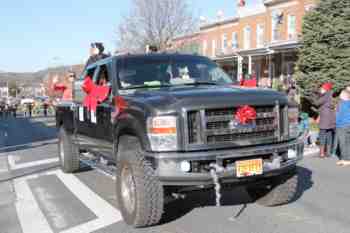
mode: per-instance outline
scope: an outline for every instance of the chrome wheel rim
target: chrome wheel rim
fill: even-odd
[[[121,194],[125,209],[127,210],[129,214],[133,213],[135,206],[135,185],[134,178],[132,174],[131,170],[128,166],[124,166],[126,167],[123,167],[121,175]]]

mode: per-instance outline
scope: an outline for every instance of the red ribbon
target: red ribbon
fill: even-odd
[[[242,124],[246,124],[250,122],[255,120],[257,116],[256,111],[253,107],[246,105],[243,106],[239,108],[238,109],[236,113],[235,118],[238,122]]]
[[[128,107],[127,103],[124,98],[120,96],[116,96],[115,98],[114,96],[114,101],[115,109],[112,113],[112,118],[114,118],[118,116]]]
[[[83,106],[88,108],[86,109],[96,112],[97,107],[98,103],[102,103],[105,99],[107,99],[110,89],[108,86],[101,86],[94,84],[90,76],[86,76],[83,83],[82,88],[87,95],[85,97],[83,101]]]

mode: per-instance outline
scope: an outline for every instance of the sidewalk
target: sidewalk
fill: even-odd
[[[317,147],[305,147],[304,152],[304,156],[306,157],[310,157],[317,156],[320,152],[319,148]]]

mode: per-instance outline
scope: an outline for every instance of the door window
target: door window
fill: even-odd
[[[110,96],[111,90],[111,79],[108,73],[108,69],[107,65],[102,65],[99,67],[99,71],[98,73],[94,78],[93,80],[95,84],[99,90],[99,94],[101,94],[101,97],[100,102],[102,102],[107,101],[109,96]]]
[[[89,77],[93,78],[97,72],[95,71],[97,71],[96,67],[84,71],[83,73],[74,83],[74,98],[75,102],[79,102],[79,103],[83,102],[84,98],[86,94],[82,89],[82,87],[85,77],[89,76]]]

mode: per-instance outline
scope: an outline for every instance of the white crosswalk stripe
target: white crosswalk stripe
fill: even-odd
[[[60,233],[85,233],[92,232],[122,220],[122,216],[118,210],[95,193],[83,183],[75,176],[71,174],[65,174],[60,170],[47,172],[41,175],[56,175],[69,190],[88,208],[98,217],[93,220],[63,231]],[[32,175],[14,180],[14,186],[18,199],[16,203],[16,208],[20,224],[24,233],[51,233],[53,232],[45,216],[41,210],[27,182],[27,180],[40,177],[40,175]]]
[[[43,173],[44,174],[28,176],[14,180],[14,186],[18,199],[15,204],[19,220],[23,233],[49,233],[53,232],[49,224],[47,219],[41,210],[27,182],[30,179],[34,179],[43,175],[54,175],[58,177],[66,187],[68,189],[92,212],[98,217],[93,220],[63,231],[60,233],[85,233],[92,232],[117,222],[122,220],[122,217],[119,211],[114,207],[103,199],[83,183],[75,176],[72,174],[65,174],[60,170],[56,170]],[[53,158],[29,162],[16,164],[17,156],[9,155],[8,160],[10,170],[22,169],[50,163],[57,162],[59,158]]]
[[[20,222],[23,233],[53,233],[44,215],[40,209],[26,181],[30,177],[27,177],[14,180],[14,186],[18,199],[15,204],[19,221]]]
[[[70,229],[61,233],[85,233],[94,231],[104,227],[122,220],[120,212],[111,205],[104,200],[85,185],[81,182],[78,178],[71,174],[65,174],[59,170],[52,173],[52,174],[56,174],[59,178],[74,195],[79,198],[82,203],[92,211],[98,217],[97,219]]]
[[[9,163],[11,171],[12,170],[21,169],[26,168],[43,165],[44,164],[54,163],[59,161],[59,159],[57,158],[53,158],[41,160],[29,162],[18,164],[16,164],[17,156],[9,155],[8,158]]]

